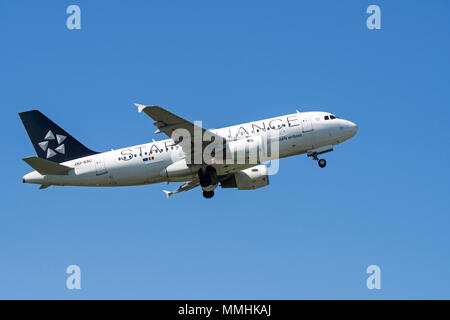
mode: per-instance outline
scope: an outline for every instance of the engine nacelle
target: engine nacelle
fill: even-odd
[[[258,165],[235,173],[231,178],[226,180],[221,183],[221,188],[237,188],[240,190],[251,190],[261,188],[269,184],[268,169],[265,165]]]

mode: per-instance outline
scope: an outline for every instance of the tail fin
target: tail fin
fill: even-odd
[[[92,155],[97,153],[87,148],[39,111],[37,110],[33,110],[19,113],[20,117],[39,158],[47,159],[48,160],[59,163],[86,156]]]

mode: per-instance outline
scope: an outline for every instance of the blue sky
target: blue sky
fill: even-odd
[[[1,1],[0,6],[0,93],[3,173],[0,219],[0,298],[53,298],[246,299],[385,299],[450,298],[449,172],[450,26],[448,1],[134,1],[132,5],[125,1]],[[329,163],[324,170],[305,156],[284,159],[268,187],[254,191],[218,190],[213,200],[205,200],[198,189],[166,199],[161,191],[166,185],[103,189],[99,188],[53,187],[45,190],[21,183],[21,177],[31,169],[20,159],[35,153],[17,114],[36,107],[93,150],[102,151],[143,143],[155,138],[152,120],[136,111],[133,102],[160,105],[190,120],[202,120],[206,128],[219,127],[293,112],[319,110],[332,112],[359,125],[358,135],[325,156]],[[366,9],[371,3],[381,6],[383,29],[373,31],[366,29]],[[82,290],[65,289],[67,265],[79,264],[82,274]],[[382,273],[381,290],[366,289],[366,267],[379,264]],[[66,29],[66,8],[72,4],[80,5],[82,30]]]

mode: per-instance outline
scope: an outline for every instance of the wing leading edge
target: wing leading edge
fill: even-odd
[[[191,144],[187,145],[180,140],[174,142],[180,145],[187,156],[194,155],[194,152],[203,152],[204,148],[213,142],[213,143],[224,144],[225,138],[216,134],[211,131],[198,126],[158,106],[147,106],[139,104],[135,104],[139,112],[144,112],[155,121],[154,125],[158,128],[154,133],[165,133],[168,137],[173,139],[173,133],[179,129],[185,129],[190,135]],[[194,145],[194,140],[198,134],[201,134],[202,146],[201,150],[195,150]]]

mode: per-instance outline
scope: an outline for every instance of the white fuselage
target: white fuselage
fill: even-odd
[[[165,168],[173,163],[183,159],[185,155],[181,147],[174,144],[172,139],[166,139],[84,157],[62,163],[63,165],[73,168],[67,175],[42,175],[35,171],[29,173],[23,177],[23,182],[47,185],[96,186],[125,186],[151,184],[166,181],[188,181],[193,178],[193,173],[172,180],[163,174]],[[324,112],[298,112],[282,116],[223,128],[210,131],[231,141],[252,137],[264,137],[272,131],[278,131],[279,139],[279,153],[278,158],[282,158],[305,153],[326,146],[333,146],[343,142],[354,136],[357,131],[357,126],[352,122],[338,118],[331,120],[324,120],[330,113]],[[241,165],[220,166],[217,173],[219,175],[238,171],[255,165],[241,164]]]

